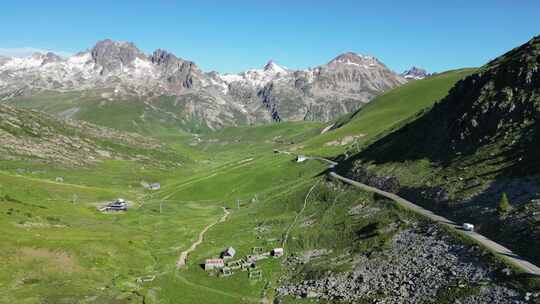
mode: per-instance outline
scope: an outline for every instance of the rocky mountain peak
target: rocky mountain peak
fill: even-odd
[[[413,80],[417,80],[422,79],[431,75],[432,74],[428,73],[425,69],[414,66],[409,69],[404,71],[401,75],[407,79]]]
[[[182,74],[194,72],[196,73],[200,73],[199,69],[194,62],[190,61],[184,60],[165,50],[161,49],[156,49],[153,53],[149,58],[151,63],[161,67],[167,75],[180,73]]]
[[[138,58],[142,59],[147,57],[131,42],[115,41],[106,38],[105,40],[99,41],[90,51],[92,58],[96,64],[102,68],[101,73],[102,74],[113,71],[119,70],[124,66],[131,66],[137,57]]]
[[[489,62],[484,68],[489,69],[498,68],[502,66],[506,69],[511,70],[517,68],[523,69],[526,68],[535,70],[528,73],[536,72],[536,70],[540,65],[540,59],[538,59],[540,52],[540,36],[536,36],[524,44]],[[518,73],[520,77],[527,75],[522,72],[512,71],[514,73]]]
[[[187,113],[195,116],[212,128],[235,124],[239,121],[258,122],[276,120],[330,120],[341,114],[354,111],[380,93],[406,82],[402,77],[392,72],[374,58],[351,53],[342,54],[334,59],[334,69],[325,64],[308,70],[290,70],[271,60],[263,67],[234,74],[203,73],[194,62],[182,59],[163,49],[158,49],[148,56],[131,43],[107,39],[98,42],[90,49],[64,59],[54,54],[41,54],[36,58],[9,58],[0,63],[0,95],[9,98],[18,94],[38,94],[42,91],[55,91],[106,90],[114,93],[103,93],[111,99],[126,96],[172,96],[183,103]]]
[[[60,56],[52,52],[49,52],[42,56],[43,59],[42,64],[43,65],[50,63],[63,61],[65,59]]]
[[[484,66],[480,72],[472,75],[458,83],[441,103],[441,107],[447,106],[455,117],[447,124],[452,127],[449,133],[453,141],[466,143],[472,146],[485,143],[489,138],[502,137],[508,137],[511,132],[519,129],[536,128],[536,136],[540,138],[540,101],[538,97],[540,92],[540,37],[536,37],[525,44],[506,53]]]
[[[96,43],[92,49],[93,50],[107,49],[111,48],[122,49],[132,49],[138,52],[140,52],[134,43],[125,41],[117,41],[109,39],[105,39],[97,42]]]
[[[381,158],[398,155],[404,159],[418,159],[429,158],[441,163],[460,155],[472,155],[484,146],[495,145],[497,150],[504,146],[505,152],[498,152],[516,160],[520,159],[510,170],[527,170],[540,167],[540,156],[536,147],[540,147],[540,82],[540,41],[538,37],[525,44],[512,50],[492,61],[473,74],[457,82],[450,90],[447,96],[434,105],[427,113],[392,135],[382,139],[368,154]],[[414,147],[405,147],[408,142],[425,142],[425,144]]]
[[[178,59],[174,54],[170,53],[165,50],[161,49],[156,49],[150,57],[150,59],[153,64],[160,65],[166,65],[174,61],[177,61]]]
[[[362,55],[352,52],[346,52],[336,57],[328,63],[328,67],[347,66],[366,66],[366,65],[378,63],[378,61],[375,57]]]
[[[279,65],[274,61],[270,59],[264,67],[264,71],[278,73],[283,73],[287,72],[287,69]]]
[[[0,56],[0,66],[4,64],[10,60],[10,58],[4,56]]]

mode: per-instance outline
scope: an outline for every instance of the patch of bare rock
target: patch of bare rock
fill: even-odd
[[[315,298],[323,300],[346,302],[354,302],[368,300],[372,303],[438,303],[438,298],[443,297],[449,292],[460,295],[455,303],[525,303],[525,296],[517,291],[501,285],[496,279],[496,274],[502,266],[485,263],[482,258],[483,252],[476,247],[458,244],[438,227],[426,224],[419,224],[396,234],[391,242],[390,248],[368,255],[359,254],[355,259],[352,270],[348,272],[330,272],[322,278],[302,281],[298,283],[284,283],[277,290],[278,296],[292,296],[300,298]]]

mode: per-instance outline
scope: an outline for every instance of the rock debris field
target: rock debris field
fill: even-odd
[[[438,227],[419,223],[417,226],[401,231],[394,236],[390,248],[368,256],[360,255],[354,258],[352,271],[343,273],[332,273],[319,279],[302,281],[296,284],[284,284],[276,290],[280,296],[294,296],[300,298],[317,298],[327,300],[348,302],[373,299],[375,303],[437,303],[437,298],[451,292],[461,295],[456,303],[527,303],[524,298],[539,297],[535,294],[523,295],[496,282],[496,273],[500,273],[503,266],[488,266],[480,260],[482,253],[477,247],[457,244]]]

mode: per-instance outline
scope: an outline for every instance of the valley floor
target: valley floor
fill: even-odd
[[[359,262],[372,263],[385,261],[391,247],[408,233],[423,234],[432,230],[418,219],[383,202],[376,202],[370,194],[346,188],[325,180],[320,174],[328,165],[317,161],[296,163],[293,155],[273,153],[270,145],[243,145],[229,147],[216,159],[202,159],[215,145],[199,147],[196,165],[186,164],[176,172],[139,166],[131,162],[106,162],[96,167],[78,171],[39,166],[22,168],[23,164],[4,161],[0,175],[2,242],[1,286],[0,302],[39,303],[257,303],[278,297],[285,303],[304,302],[316,298],[331,301],[353,299],[360,301],[408,296],[411,301],[431,297],[442,299],[474,299],[496,303],[518,303],[524,296],[518,285],[506,283],[496,275],[504,267],[481,258],[482,250],[457,244],[452,239],[437,252],[414,252],[407,263],[417,263],[426,255],[449,255],[445,266],[422,262],[415,271],[425,272],[429,267],[447,267],[434,294],[410,285],[397,294],[388,293],[388,287],[398,284],[397,278],[387,277],[376,286],[354,285],[349,276],[370,275],[380,281],[388,269],[359,270]],[[287,254],[283,258],[264,260],[256,264],[263,274],[259,280],[251,280],[247,272],[235,271],[231,277],[222,277],[215,272],[205,272],[201,266],[206,259],[219,257],[220,252],[230,246],[234,247],[239,257],[250,255],[255,246],[268,250],[284,246]],[[102,214],[96,208],[120,196],[133,203],[126,213]],[[333,294],[323,287],[311,287],[312,282],[334,279],[339,287]],[[140,184],[141,180],[162,182],[160,191],[145,190]],[[472,250],[472,256],[463,261],[457,252]],[[367,291],[351,295],[348,289],[353,288]],[[455,289],[456,284],[465,284],[465,290]],[[63,176],[63,182],[55,181],[55,176]],[[460,262],[452,266],[451,260],[457,258]],[[409,242],[419,237],[408,236]],[[435,281],[428,274],[424,279]],[[441,291],[448,285],[448,292]]]
[[[239,254],[247,256],[255,246],[275,247],[284,229],[279,225],[264,239],[258,237],[257,226],[262,222],[274,220],[278,223],[288,223],[294,215],[282,214],[279,208],[274,216],[256,211],[269,203],[284,199],[292,192],[307,185],[323,167],[318,165],[298,166],[288,157],[273,155],[271,145],[244,142],[222,148],[218,158],[211,149],[217,149],[215,144],[189,149],[190,160],[177,169],[165,170],[155,166],[128,161],[107,161],[95,166],[75,170],[55,166],[12,161],[5,161],[0,164],[0,224],[4,233],[0,237],[2,250],[0,303],[62,303],[66,302],[95,303],[152,303],[210,303],[219,301],[223,303],[258,302],[262,297],[261,292],[270,292],[279,268],[279,260],[272,260],[262,266],[263,279],[256,282],[248,280],[247,274],[240,274],[227,279],[209,277],[199,266],[206,258],[217,257],[225,247],[234,246]],[[127,212],[101,214],[97,208],[119,197],[125,198],[130,204]],[[144,190],[141,181],[162,183],[159,191]],[[177,269],[176,264],[180,255],[188,257],[185,267]],[[181,146],[188,147],[192,139],[187,137]],[[223,210],[230,214],[226,222]],[[144,282],[147,277],[153,281]]]

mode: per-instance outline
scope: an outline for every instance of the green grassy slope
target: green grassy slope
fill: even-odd
[[[178,252],[175,248],[188,246],[191,237],[220,212],[217,208],[190,205],[168,206],[168,214],[160,216],[155,210],[139,205],[143,202],[134,193],[126,192],[121,193],[136,203],[127,214],[101,214],[95,210],[96,204],[118,197],[118,192],[94,187],[90,188],[2,175],[0,177],[3,199],[0,203],[2,222],[2,260],[9,263],[2,263],[2,276],[0,280],[5,287],[0,294],[0,302],[43,303],[83,302],[86,297],[97,297],[89,302],[98,303],[121,303],[120,299],[134,299],[133,303],[140,303],[140,297],[135,294],[137,287],[135,281],[137,277],[162,271]],[[72,194],[77,194],[77,203],[71,203]],[[168,234],[157,234],[159,230]]]
[[[186,132],[200,132],[209,131],[207,126],[194,117],[186,115],[183,108],[176,105],[173,98],[162,97],[149,101],[136,97],[124,98],[108,98],[111,92],[91,91],[78,91],[74,92],[41,92],[36,95],[12,98],[6,102],[18,107],[34,109],[63,117],[81,120],[123,131],[134,132],[146,135],[158,136],[175,135]]]
[[[274,154],[272,149],[285,144],[272,141],[276,136],[288,143],[309,133],[314,124],[289,124],[286,123],[235,130],[231,129],[205,136],[174,135],[167,138],[167,145],[181,155],[181,166],[165,168],[153,164],[151,154],[149,161],[108,161],[92,166],[71,170],[53,164],[0,161],[0,224],[4,233],[0,238],[3,251],[0,278],[0,302],[40,303],[44,302],[133,303],[180,303],[208,303],[219,301],[223,303],[257,302],[263,290],[268,288],[266,280],[254,284],[245,276],[236,276],[229,281],[210,280],[197,264],[207,256],[215,256],[226,244],[235,245],[243,255],[257,242],[256,238],[241,234],[253,229],[249,200],[256,195],[261,203],[287,194],[289,190],[308,184],[325,167],[317,163],[299,166],[292,161],[292,157]],[[175,263],[181,250],[187,249],[204,226],[214,221],[222,215],[221,206],[235,207],[237,198],[241,199],[241,210],[233,210],[230,225],[219,225],[212,232],[222,236],[220,242],[204,244],[190,261],[188,270],[179,273],[175,268]],[[124,197],[134,202],[133,208],[125,214],[100,214],[95,207],[118,197]],[[273,280],[279,269],[279,261],[275,260],[265,266],[265,278]],[[161,182],[163,189],[158,192],[147,192],[139,185],[142,180],[149,182]],[[156,274],[155,282],[142,285],[135,283],[137,277]],[[63,183],[54,182],[57,175],[65,178]]]
[[[304,151],[332,156],[343,152],[348,148],[358,149],[351,138],[347,141],[347,137],[357,137],[357,141],[360,148],[386,133],[390,130],[398,127],[413,117],[420,111],[430,107],[446,95],[452,86],[458,81],[468,75],[472,74],[477,69],[461,69],[438,74],[422,80],[414,81],[394,89],[378,97],[357,112],[343,117],[335,122],[337,128],[315,137],[302,143],[299,148]]]

